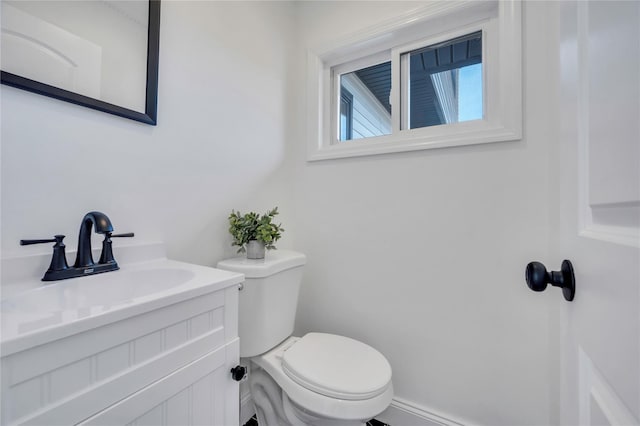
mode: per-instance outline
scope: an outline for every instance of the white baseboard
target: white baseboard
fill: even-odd
[[[469,422],[459,419],[454,419],[448,415],[429,408],[424,407],[409,401],[398,398],[394,398],[388,408],[382,413],[376,417],[376,419],[392,426],[474,426]]]

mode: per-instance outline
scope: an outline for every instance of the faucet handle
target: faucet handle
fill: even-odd
[[[57,238],[47,239],[39,239],[27,240],[21,239],[20,241],[20,245],[32,245],[37,244],[54,242],[57,243],[62,241],[62,239],[66,236],[59,235],[55,237]],[[59,242],[57,237],[61,237]]]
[[[65,270],[69,268],[67,263],[65,251],[65,246],[63,242],[65,235],[55,235],[53,239],[24,240],[20,240],[20,245],[28,245],[44,243],[55,242],[53,249],[53,256],[49,268],[43,277],[43,281],[50,281],[55,273]]]
[[[134,233],[132,231],[131,233],[113,234],[110,235],[111,238],[122,237],[134,237]]]
[[[105,237],[102,244],[102,252],[99,261],[100,264],[105,264],[110,263],[117,264],[113,256],[112,247],[112,243],[111,238],[134,237],[134,233],[113,234],[110,232],[106,232]]]

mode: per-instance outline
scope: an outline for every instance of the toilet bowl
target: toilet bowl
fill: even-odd
[[[245,273],[245,283],[239,295],[239,320],[240,356],[250,362],[249,387],[260,426],[300,425],[333,426],[361,425],[387,408],[393,396],[390,365],[384,356],[369,345],[347,337],[324,333],[309,333],[301,337],[292,337],[299,287],[306,258],[303,254],[286,250],[270,251],[265,259],[248,259],[241,257],[220,261],[217,268]]]
[[[291,337],[267,353],[251,358],[253,365],[264,371],[268,376],[283,392],[282,397],[287,398],[297,419],[302,419],[301,424],[333,424],[336,420],[340,425],[355,424],[360,425],[386,409],[393,395],[393,387],[391,381],[391,369],[387,361],[378,351],[358,341],[341,336],[321,333],[309,333],[301,338]],[[266,379],[258,375],[256,380],[249,379],[252,395],[258,386],[268,390],[270,385]],[[320,420],[333,420],[326,423]]]

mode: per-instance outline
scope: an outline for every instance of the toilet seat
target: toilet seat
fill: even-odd
[[[380,390],[378,394],[366,399],[349,399],[332,397],[310,389],[291,378],[285,371],[283,365],[283,360],[286,352],[296,346],[299,341],[305,338],[290,337],[271,350],[261,355],[250,358],[253,363],[266,371],[269,375],[286,394],[286,395],[297,407],[305,412],[328,418],[350,420],[369,419],[374,417],[386,409],[391,402],[393,395],[393,387],[390,377],[390,368],[385,358],[386,367],[381,369],[389,368],[389,380],[385,388]],[[362,394],[350,387],[351,395],[362,398]],[[341,387],[333,385],[325,385],[325,388],[337,388],[344,391],[346,384]],[[294,361],[290,360],[289,365]],[[311,336],[312,341],[315,336]],[[377,353],[374,349],[370,349]]]
[[[373,348],[359,341],[342,336],[323,333],[308,333],[284,351],[282,362],[282,368],[286,375],[301,386],[318,393],[333,398],[352,400],[364,400],[372,398],[383,393],[389,385],[391,378],[391,368],[385,357]]]

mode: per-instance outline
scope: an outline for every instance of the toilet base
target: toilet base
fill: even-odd
[[[259,426],[366,426],[365,421],[355,420],[333,419],[320,417],[296,405],[282,390],[271,376],[258,366],[253,363],[249,379],[249,387],[256,411]]]
[[[334,419],[322,418],[308,412],[302,408],[297,406],[285,393],[283,396],[283,400],[285,411],[289,419],[294,418],[300,423],[291,423],[296,426],[306,425],[321,426],[366,426],[366,422],[356,420]]]

